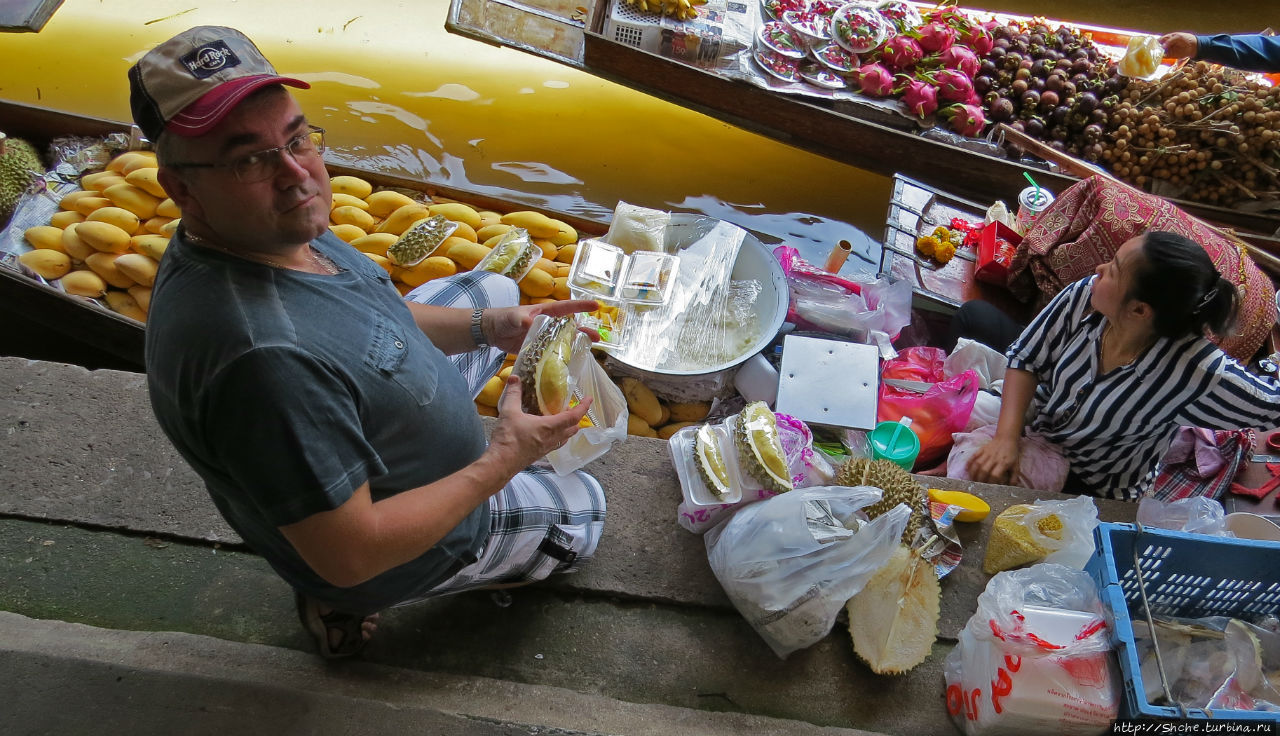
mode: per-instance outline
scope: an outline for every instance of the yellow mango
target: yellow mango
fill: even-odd
[[[567,300],[571,298],[571,293],[568,285],[568,281],[567,277],[558,277],[553,277],[553,290],[551,296],[558,300]]]
[[[152,290],[150,287],[135,285],[126,291],[132,296],[140,309],[144,312],[149,312],[149,306]]]
[[[560,228],[552,219],[541,213],[533,211],[518,211],[505,214],[501,217],[501,222],[526,229],[532,238],[549,238],[559,234]]]
[[[168,194],[157,179],[158,169],[154,167],[142,167],[129,172],[125,177],[126,182],[162,200],[168,198]]]
[[[138,216],[127,210],[113,205],[96,209],[87,216],[86,222],[105,222],[113,225],[125,232],[131,234],[139,227],[140,221]]]
[[[148,219],[156,215],[156,210],[162,199],[128,183],[114,185],[104,190],[103,194],[113,203],[117,206],[128,210],[142,219]]]
[[[498,372],[497,377],[505,382],[510,375],[513,369],[513,365],[511,364],[506,365]]]
[[[382,268],[390,275],[396,267],[385,257],[374,253],[365,253],[365,255]]]
[[[451,221],[457,226],[456,230],[452,233],[452,237],[459,237],[474,242],[478,242],[478,238],[475,230],[469,225],[463,222]]]
[[[369,205],[367,201],[361,198],[352,195],[339,192],[332,193],[331,209],[344,206],[352,206],[365,211],[369,211]]]
[[[175,218],[161,228],[161,234],[167,237],[171,237],[174,233],[180,224],[182,218]]]
[[[496,417],[499,415],[496,407],[492,407],[475,402],[478,414],[482,416]]]
[[[371,253],[385,257],[388,248],[398,240],[398,236],[388,233],[372,233],[355,239],[348,242],[358,250],[367,253]]]
[[[473,229],[481,227],[479,213],[471,206],[457,202],[449,202],[429,205],[429,210],[432,215],[440,214],[447,219],[467,224]]]
[[[672,422],[659,427],[656,430],[657,436],[661,439],[665,439],[669,440],[676,432],[685,427],[697,424],[696,422]]]
[[[658,436],[655,430],[645,421],[634,414],[629,414],[627,432],[630,435],[656,438]]]
[[[72,265],[70,257],[65,253],[57,250],[41,248],[21,254],[18,258],[19,262],[43,278],[49,280],[56,280],[70,272]]]
[[[46,225],[30,227],[24,231],[24,238],[33,248],[56,251],[65,254],[66,250],[62,244],[63,229]]]
[[[415,287],[434,279],[449,276],[457,273],[457,266],[454,261],[447,257],[441,256],[431,256],[414,266],[398,269],[398,278],[401,282]]]
[[[464,270],[471,270],[490,252],[491,248],[459,238],[449,238],[439,247],[445,256],[459,265]]]
[[[145,222],[140,221],[138,226],[132,231],[130,233],[131,236],[136,236],[140,235],[149,234],[151,231],[148,230]],[[155,219],[154,217],[149,219]]]
[[[486,225],[475,231],[477,237],[476,242],[485,242],[494,237],[502,235],[511,230],[513,226],[500,223]]]
[[[518,285],[521,293],[534,298],[549,297],[554,289],[554,278],[548,273],[540,269],[534,268],[519,281]]]
[[[81,222],[85,220],[85,216],[73,210],[60,210],[52,215],[50,219],[50,225],[57,228],[62,229],[71,224]]]
[[[104,295],[105,301],[112,310],[122,315],[141,322],[146,322],[146,312],[138,305],[136,301],[127,291],[117,290],[108,290]]]
[[[366,233],[372,230],[378,224],[373,216],[364,210],[353,206],[339,206],[330,211],[330,221],[336,225],[348,224],[357,226]]]
[[[330,185],[332,192],[351,195],[363,199],[368,197],[372,192],[372,185],[366,180],[353,176],[347,176],[338,176],[330,178]]]
[[[157,215],[157,216],[150,218],[143,223],[143,226],[146,234],[161,234],[164,227],[174,219],[166,216]]]
[[[85,258],[98,251],[80,238],[76,232],[77,229],[81,223],[73,223],[63,229],[61,241],[64,251],[74,260],[83,262]]]
[[[487,210],[483,210],[476,213],[480,216],[481,224],[481,228],[496,224],[501,224],[501,213]]]
[[[397,235],[401,235],[413,224],[419,220],[430,217],[428,206],[416,203],[403,206],[391,213],[381,224],[377,225],[375,232],[382,233],[391,233]]]
[[[369,212],[376,217],[386,217],[402,207],[420,203],[403,193],[392,190],[381,190],[372,193],[364,198]]]
[[[170,198],[166,198],[157,205],[156,211],[156,215],[175,219],[181,217],[181,213],[179,208],[175,202]]]
[[[563,277],[567,279],[571,271],[571,264],[558,262],[557,260],[556,265],[556,271],[553,275],[558,278]]]
[[[562,263],[571,264],[573,261],[576,253],[577,243],[572,243],[559,248],[555,260]]]
[[[76,225],[76,234],[84,242],[98,251],[113,253],[122,253],[128,249],[131,237],[130,233],[108,222],[87,220]]]
[[[91,297],[95,298],[103,296],[107,290],[107,284],[99,275],[90,270],[76,270],[68,273],[60,279],[59,283],[65,292],[76,296]]]
[[[132,280],[136,285],[153,286],[158,268],[158,262],[145,255],[135,252],[120,255],[114,262],[115,267],[125,276]]]
[[[72,192],[62,197],[59,201],[59,206],[61,210],[79,211],[76,205],[78,201],[88,198],[97,198],[101,197],[100,192],[93,190],[81,190]]]
[[[82,215],[86,216],[90,214],[95,210],[100,208],[113,205],[112,201],[106,197],[94,196],[90,196],[77,199],[74,204],[74,210]],[[122,186],[128,186],[127,184]]]
[[[125,182],[125,178],[115,171],[103,171],[85,175],[81,177],[80,182],[81,187],[85,190],[101,191],[109,186]]]
[[[144,255],[156,261],[160,261],[167,249],[169,242],[169,237],[155,234],[148,234],[131,237],[130,247],[134,252]]]
[[[337,224],[331,225],[329,229],[342,240],[345,242],[350,243],[357,239],[368,236],[365,230],[353,224]]]
[[[113,158],[106,166],[106,170],[117,174],[123,177],[127,174],[126,167],[135,168],[148,164],[152,166],[157,166],[154,154],[142,151],[128,151]]]
[[[555,246],[559,247],[578,241],[578,236],[576,230],[568,224],[560,220],[553,218],[547,218],[559,228],[557,234],[553,235],[548,238]]]
[[[554,277],[556,274],[556,265],[554,261],[549,260],[546,258],[539,258],[534,267],[546,272]]]
[[[549,240],[540,238],[531,238],[532,242],[541,248],[543,257],[554,260],[558,254],[558,247]]]
[[[116,267],[115,260],[120,257],[117,253],[99,252],[90,255],[85,259],[85,263],[92,271],[96,273],[109,285],[120,289],[126,289],[136,283]]]
[[[492,407],[496,407],[504,389],[506,383],[501,378],[494,376],[489,379],[476,397],[475,401],[480,404]]]

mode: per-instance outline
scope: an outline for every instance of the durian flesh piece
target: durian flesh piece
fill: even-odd
[[[571,317],[559,317],[546,321],[536,336],[518,354],[512,372],[520,378],[522,386],[522,405],[526,413],[542,415],[556,414],[569,408],[572,395],[569,379],[569,363],[572,356],[572,344],[577,331],[576,324]]]
[[[722,498],[730,492],[730,481],[726,464],[714,431],[711,426],[703,424],[694,434],[694,461],[702,481],[709,491],[718,498]]]
[[[900,503],[906,504],[912,511],[901,539],[907,545],[913,544],[918,531],[929,519],[926,489],[913,479],[912,475],[892,461],[857,458],[845,462],[836,473],[835,484],[846,486],[868,486],[880,488],[883,493],[881,500],[863,509],[867,516],[872,519],[894,508]]]
[[[855,651],[875,673],[888,675],[901,674],[922,663],[930,654],[937,635],[937,626],[940,616],[940,585],[933,566],[900,544],[889,560],[846,605],[852,642]]]
[[[483,270],[513,277],[522,276],[528,265],[532,262],[535,249],[540,256],[541,250],[535,247],[530,240],[527,231],[521,228],[514,228],[506,232],[493,248],[492,255],[478,266],[478,270]]]
[[[762,484],[765,489],[779,492],[791,490],[793,485],[777,429],[775,416],[765,403],[758,401],[747,405],[737,417],[734,423],[734,439],[743,470]]]

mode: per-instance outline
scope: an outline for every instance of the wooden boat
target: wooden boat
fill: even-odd
[[[111,311],[97,301],[71,295],[0,264],[0,322],[6,326],[0,334],[0,353],[126,370],[143,370],[144,324]],[[83,116],[0,100],[0,117],[8,134],[28,140],[43,150],[52,138],[69,135],[96,137],[130,132],[131,124]],[[329,165],[331,175],[355,175],[379,187],[397,187],[420,191],[430,196],[463,201],[482,209],[506,212],[529,207],[458,189],[346,166]],[[569,214],[540,208],[545,213],[572,225],[582,234],[603,235],[608,225]]]
[[[551,58],[696,110],[738,126],[848,164],[887,176],[901,172],[921,182],[979,199],[1002,198],[1011,201],[1026,184],[1028,174],[1051,191],[1060,191],[1078,181],[1079,172],[1052,165],[1034,166],[924,137],[904,115],[886,115],[881,107],[830,104],[764,89],[640,49],[604,33],[613,0],[596,0],[588,9],[567,0],[452,0],[447,28],[454,32]],[[1280,230],[1280,214],[1255,213],[1174,199],[1178,206],[1208,221],[1244,231],[1271,234]],[[1123,48],[1134,32],[1081,24],[1069,24],[1091,33],[1097,43]],[[1020,16],[974,10],[975,14],[1004,21],[1030,19]],[[913,3],[924,9],[933,4]]]

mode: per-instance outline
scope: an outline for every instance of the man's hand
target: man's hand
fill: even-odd
[[[598,302],[591,300],[565,300],[552,303],[501,308],[485,309],[482,329],[490,344],[512,354],[518,352],[536,316],[544,314],[554,318],[580,312],[592,312],[599,308]],[[593,340],[598,339],[598,335],[588,331]]]
[[[550,416],[541,416],[525,413],[522,408],[522,386],[518,377],[509,375],[503,394],[498,403],[499,421],[490,439],[490,451],[499,453],[504,461],[509,461],[512,467],[522,468],[564,445],[579,429],[579,423],[585,415],[592,401],[590,397],[566,411]]]
[[[967,469],[970,479],[977,482],[1000,484],[1011,484],[1017,471],[1020,454],[1020,438],[1007,439],[996,437],[973,454],[968,461]]]
[[[1159,41],[1168,56],[1179,59],[1194,57],[1198,49],[1198,43],[1195,35],[1183,32],[1176,32],[1160,36]]]

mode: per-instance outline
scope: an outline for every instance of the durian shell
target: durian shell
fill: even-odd
[[[890,675],[902,674],[925,661],[931,652],[937,636],[937,626],[940,616],[940,586],[934,567],[900,544],[889,560],[846,605],[854,651],[875,673]]]
[[[901,502],[911,507],[912,512],[902,538],[905,544],[910,545],[923,524],[932,523],[928,510],[927,491],[905,470],[891,461],[856,458],[843,464],[836,473],[835,484],[846,486],[871,486],[883,490],[882,500],[862,510],[872,519],[894,508]]]

